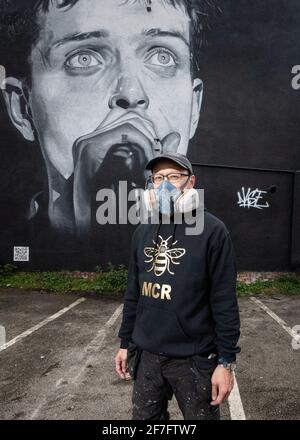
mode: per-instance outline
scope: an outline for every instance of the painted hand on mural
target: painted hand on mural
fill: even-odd
[[[91,224],[92,206],[96,199],[96,192],[103,187],[111,187],[116,190],[116,182],[122,180],[127,181],[130,187],[137,187],[139,182],[143,181],[146,177],[144,169],[144,164],[155,156],[155,140],[157,135],[151,122],[133,111],[124,113],[120,117],[113,119],[113,112],[110,113],[108,118],[91,134],[82,137],[73,145],[74,171],[74,181],[73,198],[76,229],[79,234],[88,233]],[[162,151],[176,151],[180,142],[180,135],[175,131],[165,136],[161,143]],[[105,169],[113,167],[118,171],[117,176],[111,173],[109,181],[103,175],[102,164]],[[116,108],[116,114],[120,113]],[[116,167],[117,162],[121,165]],[[119,156],[119,162],[116,161]]]

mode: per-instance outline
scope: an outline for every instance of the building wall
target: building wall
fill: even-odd
[[[152,12],[146,12],[146,1],[128,2],[120,7],[117,0],[108,3],[102,0],[59,2],[39,16],[44,30],[25,64],[24,56],[35,26],[32,19],[35,1],[0,2],[0,59],[2,79],[6,78],[0,103],[1,150],[0,173],[0,264],[12,262],[27,270],[67,269],[94,270],[96,265],[128,263],[131,237],[136,225],[128,224],[99,225],[98,216],[100,204],[98,189],[108,188],[116,190],[118,202],[126,199],[128,190],[143,186],[148,174],[144,172],[144,164],[162,147],[187,154],[194,166],[198,188],[204,188],[206,208],[225,222],[232,236],[239,270],[292,270],[300,265],[298,214],[300,155],[299,145],[300,83],[299,71],[300,7],[299,0],[223,0],[215,3],[222,11],[207,8],[213,2],[199,1],[200,12],[209,13],[209,21],[200,22],[206,32],[197,36],[207,43],[192,54],[200,70],[190,68],[189,52],[183,40],[172,36],[150,35],[144,42],[138,33],[144,28],[187,29],[187,17],[179,7],[174,8],[168,1],[152,0]],[[77,37],[79,32],[96,30],[98,25],[108,27],[113,37],[100,44],[96,36],[87,42]],[[77,34],[68,48],[58,44],[55,54],[47,52],[46,45],[73,33]],[[28,94],[21,79],[25,76],[32,79]],[[119,180],[129,183],[123,192],[118,194]],[[25,3],[31,13],[21,10]]]

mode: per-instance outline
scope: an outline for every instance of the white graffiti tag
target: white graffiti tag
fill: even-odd
[[[245,189],[246,188],[242,187],[241,192],[237,192],[238,197],[238,201],[237,204],[241,207],[254,208],[261,209],[269,207],[269,203],[267,201],[264,205],[257,202],[263,197],[262,195],[263,193],[267,193],[267,191],[260,190],[257,188],[253,190],[250,189],[252,188],[248,188],[247,193],[245,193]]]

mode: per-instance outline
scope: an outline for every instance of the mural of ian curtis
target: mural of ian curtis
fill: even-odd
[[[202,81],[197,76],[196,59],[212,4],[212,0],[155,0],[151,2],[136,0],[1,0],[1,62],[6,68],[6,80],[2,90],[9,118],[27,142],[39,141],[46,167],[49,188],[47,213],[51,227],[57,230],[79,234],[87,232],[91,226],[92,208],[98,188],[111,188],[114,181],[128,180],[133,187],[138,182],[143,184],[145,163],[159,153],[160,148],[187,154],[189,141],[197,129],[202,98]],[[31,216],[39,215],[39,200],[37,196],[31,203]]]

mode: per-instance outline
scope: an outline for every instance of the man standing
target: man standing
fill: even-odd
[[[185,419],[220,419],[219,406],[229,395],[233,387],[233,372],[236,356],[240,349],[237,345],[240,333],[239,313],[236,295],[236,265],[234,251],[229,233],[223,222],[204,209],[204,228],[202,233],[197,235],[186,235],[186,222],[176,223],[174,215],[183,197],[188,200],[195,182],[192,167],[186,156],[176,153],[165,153],[149,161],[145,168],[152,171],[153,189],[160,213],[160,221],[168,215],[170,222],[161,221],[157,224],[141,224],[135,231],[132,239],[131,256],[122,322],[118,335],[121,339],[120,348],[115,358],[116,370],[120,377],[125,379],[128,372],[128,354],[134,354],[139,360],[131,370],[134,380],[132,401],[133,405],[133,419],[169,419],[168,402],[174,394]],[[195,212],[197,207],[186,203]]]

